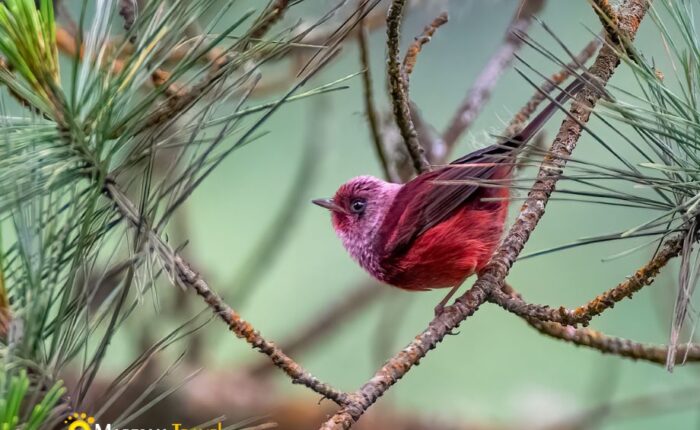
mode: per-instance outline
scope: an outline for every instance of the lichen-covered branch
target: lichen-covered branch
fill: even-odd
[[[448,148],[454,147],[459,139],[475,120],[490,97],[492,92],[500,78],[512,62],[514,55],[522,46],[522,39],[516,35],[521,32],[526,32],[532,21],[532,16],[538,12],[544,6],[544,0],[521,0],[518,5],[516,13],[511,23],[508,27],[502,44],[488,61],[469,90],[443,134],[443,139]]]
[[[477,282],[477,285],[491,286],[501,285],[509,270],[522,250],[530,235],[545,212],[546,204],[554,190],[557,182],[578,141],[596,103],[601,97],[601,92],[589,85],[577,94],[567,117],[563,122],[549,152],[543,161],[535,181],[514,223],[497,252]],[[608,82],[620,61],[614,49],[608,46],[603,46],[588,72],[603,85]],[[648,8],[647,0],[627,0],[622,6],[620,25],[631,39],[635,35],[639,25]]]
[[[140,216],[134,205],[122,191],[112,182],[108,181],[104,188],[104,195],[112,201],[116,210],[129,224],[133,228],[139,229],[143,234],[147,235],[151,246],[155,248],[155,252],[159,252],[164,261],[170,262],[165,268],[176,282],[181,286],[195,291],[205,302],[219,319],[223,321],[236,336],[243,339],[255,349],[268,356],[274,365],[281,369],[291,378],[293,383],[304,385],[316,392],[342,406],[348,403],[347,394],[335,389],[312,375],[282,351],[273,343],[265,339],[250,323],[246,321],[217,294],[213,291],[202,277],[178,254],[171,250],[158,234],[154,232]]]
[[[599,315],[607,309],[613,307],[614,304],[626,298],[630,298],[634,293],[651,284],[656,276],[665,265],[672,259],[679,255],[683,248],[683,237],[675,237],[666,241],[655,257],[642,267],[630,277],[613,288],[600,295],[588,303],[571,311],[572,317],[576,319],[590,318]]]
[[[668,345],[652,345],[639,342],[628,339],[610,336],[595,330],[584,328],[578,328],[572,325],[562,324],[556,322],[544,321],[524,315],[519,315],[530,325],[545,335],[572,343],[578,346],[583,346],[598,350],[600,352],[638,360],[642,360],[663,365],[667,364],[667,354],[669,349]],[[700,344],[687,344],[677,348],[676,364],[685,361],[700,361]],[[501,293],[515,299],[520,299],[520,294],[508,284],[504,284]]]
[[[422,173],[430,170],[430,165],[426,158],[425,151],[421,146],[411,117],[407,83],[405,74],[400,61],[399,51],[400,37],[400,26],[403,16],[403,12],[406,0],[393,0],[387,15],[387,33],[388,65],[387,70],[389,81],[390,94],[395,120],[413,163],[414,168],[417,173]]]
[[[575,326],[579,324],[587,325],[592,318],[613,307],[618,302],[630,297],[644,287],[651,284],[661,269],[673,258],[679,255],[683,248],[683,237],[675,237],[665,242],[655,257],[648,262],[631,276],[624,281],[585,304],[573,309],[568,309],[564,307],[552,308],[548,306],[528,303],[518,296],[507,294],[501,290],[492,290],[488,300],[497,304],[508,311],[524,318],[553,322],[565,325]]]
[[[568,117],[563,122],[548,155],[543,162],[535,182],[515,222],[494,256],[481,273],[473,286],[431,322],[426,330],[420,334],[400,352],[388,360],[367,383],[349,397],[350,402],[322,425],[321,430],[348,429],[380,397],[415,365],[449,333],[468,317],[474,314],[487,299],[490,291],[501,288],[509,271],[544,213],[548,201],[565,166],[581,135],[584,126],[601,94],[592,88],[586,86],[575,98]],[[620,8],[620,26],[632,40],[649,6],[647,0],[626,0]],[[608,82],[620,60],[612,48],[604,45],[589,72],[603,85]]]
[[[586,328],[577,328],[550,322],[545,322],[533,320],[527,322],[541,333],[551,337],[594,349],[607,354],[611,354],[636,360],[642,360],[666,366],[668,350],[668,346],[662,345],[652,345],[621,338],[606,335],[598,331]],[[700,344],[684,344],[677,347],[675,363],[678,364],[689,361],[700,361]]]
[[[464,320],[475,313],[486,298],[486,293],[482,288],[472,287],[459,300],[459,304],[452,307],[449,312],[444,312],[433,320],[426,329],[401,351],[384,364],[367,383],[354,393],[349,395],[348,404],[322,425],[321,430],[342,429],[347,429],[375,402],[393,385],[400,379],[446,336]]]
[[[617,32],[618,24],[618,18],[616,13],[612,6],[610,5],[609,0],[592,0],[593,8],[596,14],[599,18],[603,26],[610,41],[615,44],[619,43],[619,36]]]

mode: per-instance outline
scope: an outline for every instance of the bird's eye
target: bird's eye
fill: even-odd
[[[360,198],[352,200],[352,201],[350,205],[350,209],[353,213],[358,214],[360,214],[364,212],[367,203],[365,199],[358,199]]]

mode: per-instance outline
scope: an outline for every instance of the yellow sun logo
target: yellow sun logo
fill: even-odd
[[[89,416],[85,413],[80,413],[75,412],[67,417],[64,423],[68,425],[67,430],[92,430],[91,423],[92,425],[95,421],[94,417]]]

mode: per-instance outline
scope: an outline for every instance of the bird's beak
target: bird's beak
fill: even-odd
[[[312,200],[312,203],[319,206],[334,212],[347,213],[342,207],[335,203],[332,198],[325,198],[323,199],[316,199]]]

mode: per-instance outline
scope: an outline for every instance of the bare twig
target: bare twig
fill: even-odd
[[[387,15],[387,33],[388,65],[387,69],[389,81],[391,101],[396,122],[413,163],[414,168],[417,173],[425,172],[430,170],[430,165],[426,158],[424,149],[421,147],[411,116],[409,104],[408,89],[405,75],[400,62],[399,52],[400,34],[399,30],[403,15],[405,0],[393,0]]]
[[[365,111],[376,154],[379,161],[385,180],[392,180],[387,158],[385,154],[386,149],[380,129],[380,123],[374,101],[374,94],[369,55],[368,31],[367,28],[366,18],[363,18],[358,30],[358,41],[360,57],[360,61],[363,71],[362,75],[363,91],[363,98],[365,106]]]
[[[665,242],[656,256],[627,279],[584,305],[573,309],[568,309],[564,307],[552,308],[545,306],[527,303],[518,296],[512,296],[500,290],[493,290],[489,298],[490,301],[519,316],[530,319],[553,322],[561,324],[574,326],[578,324],[587,325],[592,318],[613,307],[618,302],[629,297],[646,286],[651,284],[660,270],[673,258],[679,255],[683,247],[683,236],[671,238]]]
[[[642,267],[629,278],[614,288],[607,291],[600,295],[590,302],[571,311],[571,315],[576,319],[589,318],[599,315],[607,309],[613,307],[615,303],[630,297],[645,286],[650,285],[661,269],[673,258],[679,255],[682,249],[682,237],[676,237],[666,241],[655,257]]]
[[[390,359],[367,383],[349,397],[350,402],[321,426],[322,430],[347,429],[381,396],[416,364],[450,332],[471,315],[485,302],[490,291],[501,287],[510,269],[544,213],[546,205],[568,159],[573,151],[594,106],[601,96],[599,92],[587,86],[576,96],[568,118],[564,120],[548,155],[543,162],[535,182],[515,222],[499,248],[471,288],[452,305],[445,308],[444,312],[433,320],[425,331],[420,334],[403,350]],[[647,0],[627,0],[621,8],[620,26],[632,39],[649,6]],[[612,47],[604,46],[590,70],[591,74],[599,79],[601,84],[605,84],[611,77],[620,60]]]
[[[454,147],[460,137],[472,124],[479,114],[490,97],[493,90],[502,75],[512,62],[515,53],[522,47],[523,41],[517,34],[521,32],[526,32],[532,21],[532,15],[538,12],[544,6],[544,0],[521,0],[515,15],[506,32],[502,45],[489,60],[475,81],[443,134],[443,138],[448,148]]]
[[[448,16],[447,12],[443,12],[438,16],[428,25],[424,29],[421,35],[414,38],[414,42],[408,48],[403,61],[403,67],[406,75],[409,76],[412,72],[417,61],[417,57],[425,44],[429,42],[437,29],[448,22]]]
[[[281,369],[291,378],[293,383],[304,385],[327,398],[341,405],[347,404],[348,400],[347,395],[320,381],[283,352],[273,343],[265,339],[251,324],[244,320],[210,288],[204,279],[178,254],[171,250],[158,234],[151,229],[146,221],[140,217],[139,213],[127,196],[110,181],[104,187],[104,195],[113,202],[115,208],[120,215],[126,219],[131,227],[143,232],[147,235],[151,246],[160,253],[163,260],[169,262],[165,268],[177,284],[195,291],[212,310],[217,317],[227,324],[229,328],[236,336],[245,340],[255,349],[268,356],[275,365]]]

